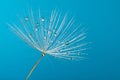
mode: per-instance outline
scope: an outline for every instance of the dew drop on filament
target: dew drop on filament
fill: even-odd
[[[25,21],[28,21],[29,20],[28,17],[25,17]]]
[[[58,36],[57,35],[57,33],[54,33],[54,37]]]
[[[35,29],[33,30],[38,31],[38,28],[36,27],[33,28]]]
[[[39,23],[37,21],[36,26],[39,26]]]
[[[41,21],[44,22],[46,20],[43,18],[41,18]]]
[[[48,31],[48,35],[52,34],[50,33],[52,32]]]
[[[80,52],[78,52],[77,55],[80,56]]]
[[[52,39],[50,42],[53,43]]]
[[[67,42],[66,40],[65,45],[69,45],[70,44],[68,40]]]
[[[66,56],[67,55],[70,53],[66,52]]]
[[[46,40],[46,37],[44,35],[44,40]]]

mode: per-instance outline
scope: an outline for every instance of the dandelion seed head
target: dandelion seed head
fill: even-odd
[[[12,27],[17,35],[21,37],[24,41],[34,48],[46,54],[48,54],[55,57],[62,58],[70,60],[73,60],[78,58],[82,55],[80,53],[85,50],[84,47],[85,45],[86,47],[87,43],[83,43],[86,37],[86,32],[84,32],[84,29],[81,29],[81,24],[75,24],[74,18],[68,15],[60,14],[55,10],[54,9],[48,18],[46,16],[46,19],[39,14],[39,16],[32,14],[34,13],[29,13],[29,16],[24,18],[23,21],[20,21],[22,25],[22,28],[13,25]],[[29,22],[27,23],[24,22],[24,20],[27,21],[29,20]]]

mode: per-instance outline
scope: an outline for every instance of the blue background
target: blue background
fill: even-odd
[[[56,59],[50,56],[46,56],[37,67],[30,78],[32,80],[120,80],[120,1],[118,0],[0,0],[0,80],[24,80],[32,66],[39,57],[41,53],[32,48],[23,41],[20,39],[13,33],[9,30],[7,25],[5,24],[9,22],[13,23],[17,22],[16,15],[18,14],[22,15],[23,14],[25,8],[29,6],[36,9],[40,7],[41,10],[51,10],[57,7],[59,9],[67,11],[68,10],[74,14],[79,17],[80,22],[87,25],[89,29],[88,30],[88,36],[87,41],[91,41],[92,42],[91,47],[92,48],[86,52],[90,55],[87,56],[88,60],[82,60],[78,62],[70,61],[65,61],[61,59]]]

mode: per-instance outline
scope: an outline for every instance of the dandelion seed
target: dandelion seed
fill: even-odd
[[[74,18],[71,17],[66,14],[63,17],[63,15],[58,13],[56,10],[52,11],[50,18],[50,20],[48,16],[48,18],[49,22],[42,17],[41,19],[40,11],[38,17],[36,16],[35,18],[35,15],[33,15],[32,9],[30,14],[29,12],[30,15],[24,19],[23,20],[27,21],[29,20],[30,22],[28,23],[22,22],[22,28],[18,27],[15,25],[9,25],[12,30],[28,44],[37,50],[41,52],[42,55],[34,65],[32,69],[30,71],[26,78],[26,80],[28,80],[30,77],[32,73],[41,60],[45,55],[49,55],[53,56],[57,58],[61,58],[65,59],[74,60],[79,59],[80,54],[83,50],[82,49],[84,48],[81,48],[87,45],[86,43],[82,43],[82,39],[83,41],[86,37],[86,35],[84,31],[82,30],[81,32],[81,25],[78,25],[74,23]],[[29,19],[28,17],[30,17],[30,20]],[[40,18],[40,21],[36,21],[39,20]],[[36,17],[38,18],[36,19],[35,19]],[[21,25],[21,24],[17,24],[20,25]],[[44,21],[44,25],[43,23]],[[68,17],[70,18],[67,18]]]

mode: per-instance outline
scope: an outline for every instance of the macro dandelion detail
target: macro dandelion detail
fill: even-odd
[[[62,14],[60,11],[54,10],[51,13],[49,17],[42,16],[40,13],[40,10],[39,10],[37,15],[34,15],[33,11],[31,9],[30,11],[27,16],[26,16],[23,18],[19,18],[19,20],[20,24],[8,24],[8,25],[12,30],[14,32],[28,44],[32,47],[41,52],[42,55],[40,57],[34,65],[28,74],[26,78],[26,80],[28,80],[30,77],[32,73],[43,57],[48,54],[49,55],[53,56],[57,58],[60,58],[70,60],[78,60],[82,58],[81,53],[86,50],[85,46],[89,43],[83,43],[83,42],[86,37],[86,32],[84,28],[81,28],[81,24],[79,22],[79,24],[75,22],[74,17],[70,17],[66,12],[66,14]]]

